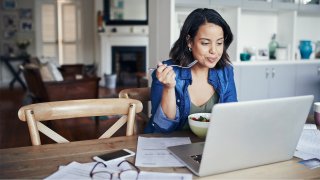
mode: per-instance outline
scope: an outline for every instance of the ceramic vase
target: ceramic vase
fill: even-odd
[[[300,43],[299,47],[301,56],[301,59],[309,59],[312,52],[312,46],[311,41],[307,40],[301,40]]]

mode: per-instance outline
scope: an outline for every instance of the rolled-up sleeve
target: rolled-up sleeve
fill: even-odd
[[[172,131],[178,126],[179,122],[180,112],[179,114],[179,109],[180,108],[176,107],[176,115],[174,119],[173,120],[168,118],[167,118],[162,109],[161,105],[159,105],[155,113],[153,118],[153,122],[156,124],[155,129],[157,129],[162,132],[170,132]],[[158,129],[159,128],[161,129]]]

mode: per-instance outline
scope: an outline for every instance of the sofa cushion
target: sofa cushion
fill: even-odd
[[[58,69],[56,65],[54,63],[50,62],[46,63],[48,64],[48,68],[50,71],[55,81],[63,81],[63,77],[61,73]]]
[[[48,65],[48,63],[44,64],[41,64],[40,66],[40,70],[39,68],[41,76],[41,77],[44,82],[51,81],[55,81],[55,79],[52,74]]]
[[[63,81],[63,77],[61,73],[58,69],[58,61],[56,58],[52,57],[41,57],[37,60],[39,60],[40,66],[42,70],[41,71],[40,70],[43,81]]]
[[[28,63],[26,66],[30,68],[35,68],[39,69],[40,75],[41,75],[41,79],[45,82],[52,81],[63,81],[63,77],[61,73],[58,69],[56,65],[54,63],[50,62],[44,62],[38,63],[30,62],[32,63]]]

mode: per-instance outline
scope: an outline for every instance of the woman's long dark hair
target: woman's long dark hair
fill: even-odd
[[[200,26],[206,23],[212,23],[219,26],[223,29],[224,35],[224,44],[223,53],[221,58],[217,64],[215,68],[221,68],[225,66],[231,62],[229,56],[226,52],[233,39],[233,35],[229,26],[225,20],[221,16],[218,12],[212,9],[202,8],[198,8],[189,14],[184,23],[182,29],[181,27],[180,35],[178,39],[174,44],[171,50],[169,56],[173,59],[174,63],[180,65],[185,66],[190,63],[194,60],[192,53],[188,49],[188,36],[192,42],[198,31]]]

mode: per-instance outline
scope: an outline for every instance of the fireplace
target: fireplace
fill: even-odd
[[[140,76],[145,74],[146,70],[146,47],[144,46],[113,46],[111,47],[112,57],[112,74],[116,74],[117,76],[117,85],[120,86],[129,86],[138,87],[139,80]]]
[[[137,86],[137,78],[144,78],[146,71],[146,67],[148,67],[148,33],[141,34],[137,33],[126,33],[120,32],[114,33],[110,33],[101,33],[101,66],[100,73],[102,78],[106,74],[108,75],[113,74],[117,74],[118,83],[117,84],[118,86],[122,85],[135,86],[139,87],[139,83]],[[105,81],[100,81],[102,87],[105,85]]]

